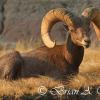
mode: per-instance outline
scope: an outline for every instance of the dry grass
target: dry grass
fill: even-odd
[[[21,96],[25,94],[29,94],[33,95],[37,94],[37,91],[40,86],[45,86],[50,88],[51,87],[57,86],[58,84],[59,83],[60,85],[60,82],[57,82],[54,80],[48,77],[39,76],[41,77],[39,78],[33,78],[23,79],[15,81],[10,82],[10,81],[1,80],[0,83],[0,96],[9,95],[7,96],[11,95],[10,96],[16,95],[16,97],[17,97]]]
[[[67,87],[80,89],[81,87],[88,86],[99,86],[100,84],[100,48],[98,49],[87,49],[85,52],[85,56],[83,61],[80,67],[80,71],[79,75],[76,76],[70,80],[69,79],[69,84],[68,82],[64,82],[64,86]],[[7,96],[15,96],[17,98],[27,94],[30,95],[37,95],[38,91],[38,89],[40,86],[44,86],[48,88],[52,88],[56,86],[63,85],[63,82],[56,80],[55,80],[52,78],[44,76],[41,76],[37,78],[33,78],[21,79],[16,81],[12,81],[0,80],[0,97],[2,97],[6,95]],[[19,42],[16,47],[15,49],[16,49],[23,52],[30,50],[30,49],[27,49],[30,47],[26,47],[26,49],[24,44],[24,47],[22,46],[20,42]],[[6,53],[6,51],[2,50],[0,53],[2,55]],[[32,49],[34,48],[30,48]],[[25,49],[22,49],[23,48]]]

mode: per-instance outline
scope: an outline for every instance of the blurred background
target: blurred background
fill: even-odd
[[[69,10],[77,15],[81,15],[82,11],[87,7],[92,6],[96,7],[100,9],[100,0],[0,0],[0,56],[1,56],[6,53],[10,50],[17,50],[21,52],[23,52],[40,46],[43,45],[42,40],[41,42],[40,32],[41,22],[44,15],[50,10],[54,8],[61,7],[63,7],[69,9]],[[64,83],[64,86],[66,83],[66,87],[77,88],[81,90],[85,88],[84,87],[88,86],[92,86],[91,88],[94,94],[97,86],[99,86],[100,88],[100,41],[97,40],[94,30],[92,30],[91,34],[92,44],[90,49],[86,49],[83,61],[81,65],[80,66],[79,74],[69,81],[69,85],[68,82]],[[38,100],[38,96],[41,97],[38,93],[37,88],[38,90],[39,86],[44,86],[48,87],[48,90],[53,88],[61,84],[62,87],[62,83],[57,80],[54,79],[46,76],[47,77],[35,77],[27,79],[24,79],[16,81],[11,81],[0,80],[0,97],[4,97],[0,99],[1,100],[36,100],[35,97]],[[59,44],[64,43],[66,40],[66,32],[62,24],[63,23],[57,23],[53,28],[51,36],[52,36],[52,38],[56,40],[58,45]],[[78,95],[72,97],[69,95],[70,100],[100,100],[100,95],[92,95],[81,97],[76,96]],[[49,97],[48,93],[47,96],[42,97],[45,98],[42,100],[51,100],[51,98],[49,99],[45,99]],[[55,100],[64,100],[59,97],[61,99],[52,99]],[[66,95],[67,100],[69,99]]]
[[[42,19],[45,14],[50,10],[57,7],[64,7],[70,10],[74,13],[78,15],[80,15],[82,12],[84,8],[91,6],[98,7],[99,9],[100,5],[100,0],[0,0],[0,36],[0,49],[4,48],[2,47],[8,48],[12,47],[13,49],[16,45],[16,42],[20,44],[20,42],[23,42],[24,45],[28,45],[29,43],[33,45],[33,46],[37,46],[42,44],[40,34],[40,28]],[[52,34],[51,33],[52,38],[53,38],[58,41],[58,44],[66,41],[66,33],[62,24],[63,23],[58,23],[58,24],[54,26]],[[91,48],[92,47],[99,47],[100,42],[97,39],[94,33],[94,30],[92,30],[92,32],[91,39],[93,40]]]

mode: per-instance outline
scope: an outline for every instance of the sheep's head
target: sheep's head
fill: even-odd
[[[41,27],[41,31],[42,39],[44,43],[47,47],[52,48],[55,46],[56,42],[54,40],[53,42],[49,35],[50,32],[52,27],[56,22],[61,21],[64,23],[65,23],[66,27],[66,30],[70,33],[72,41],[79,46],[88,47],[89,47],[90,43],[91,43],[90,38],[90,23],[93,21],[94,22],[94,19],[97,18],[97,14],[95,18],[94,15],[95,17],[95,12],[94,14],[93,10],[89,10],[86,15],[86,13],[83,13],[87,11],[84,10],[84,11],[81,16],[78,17],[74,15],[70,12],[67,10],[63,8],[56,8],[58,9],[54,9],[50,11],[49,11],[43,19]],[[97,23],[97,21],[95,21],[96,23],[95,22],[95,27],[99,29],[100,29],[100,26]],[[87,14],[90,13],[92,12],[92,15],[90,16]],[[99,28],[97,27],[99,26]],[[99,21],[100,23],[100,20]]]
[[[86,48],[90,46],[91,41],[90,40],[90,20],[89,19],[82,16],[75,18],[74,25],[75,26],[69,29],[67,29],[69,32],[71,36],[72,41],[79,46],[82,46]]]

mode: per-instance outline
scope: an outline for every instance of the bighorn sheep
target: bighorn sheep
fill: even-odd
[[[62,8],[57,8],[50,11],[44,16],[41,27],[41,33],[42,39],[44,43],[46,46],[41,47],[31,51],[25,54],[21,54],[21,55],[23,59],[20,60],[25,62],[24,63],[22,67],[21,66],[17,66],[22,68],[21,72],[22,77],[29,77],[35,75],[50,75],[56,77],[61,77],[61,78],[69,74],[74,74],[78,73],[79,69],[79,65],[81,64],[84,54],[84,47],[87,48],[89,47],[91,42],[90,40],[90,36],[91,34],[89,33],[90,29],[90,24],[92,23],[98,37],[100,40],[100,11],[95,8],[91,7],[93,8],[88,8],[84,10],[81,16],[77,16],[66,9]],[[67,41],[67,43],[63,45],[56,45],[56,42],[51,40],[49,34],[51,30],[51,29],[55,23],[59,22],[59,21],[63,22],[66,26],[66,30],[68,31],[69,35]],[[16,73],[17,73],[15,69],[11,67],[12,71]],[[14,64],[13,67],[15,67]],[[16,62],[18,61],[13,61]],[[15,64],[16,66],[16,63]]]

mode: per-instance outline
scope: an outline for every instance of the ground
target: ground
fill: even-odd
[[[20,98],[20,100],[84,100],[85,97],[85,100],[100,100],[99,98],[100,96],[100,62],[100,48],[90,48],[85,50],[85,55],[82,64],[80,66],[80,71],[78,75],[65,82],[59,81],[49,77],[40,76],[37,78],[31,78],[21,79],[14,81],[12,81],[0,80],[0,95],[1,99],[8,100],[15,99],[13,100]],[[74,89],[80,90],[79,91],[78,97],[77,95],[72,96],[74,95],[73,94],[61,96],[61,94],[59,97],[59,92],[57,92],[60,88],[60,91],[63,87],[63,90],[69,89],[70,91]],[[87,88],[88,90],[88,86],[91,92],[91,95],[86,97],[80,94],[83,93]],[[43,96],[40,95],[39,90],[39,89],[41,86],[45,86],[43,87],[42,88],[42,93],[46,91],[46,94]],[[57,96],[51,95],[51,89],[55,94],[56,92]],[[57,90],[55,89],[53,88],[57,88]],[[18,51],[21,51],[21,47],[20,50]],[[1,52],[2,54],[2,51]]]

